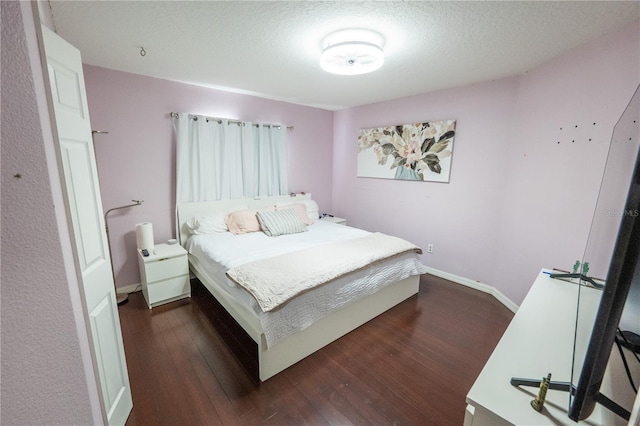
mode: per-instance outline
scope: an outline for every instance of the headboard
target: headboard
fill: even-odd
[[[189,235],[188,231],[185,224],[189,218],[209,215],[222,212],[229,212],[242,209],[248,207],[250,209],[257,209],[285,202],[292,202],[311,199],[311,194],[307,193],[305,194],[297,194],[293,196],[289,195],[248,198],[230,199],[200,202],[189,202],[177,204],[176,215],[177,237],[180,244],[184,246]]]

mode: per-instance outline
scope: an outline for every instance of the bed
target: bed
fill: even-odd
[[[419,259],[420,249],[403,240],[320,220],[309,193],[295,196],[283,196],[190,203],[182,203],[177,206],[177,227],[180,244],[187,249],[191,271],[244,330],[257,345],[259,380],[264,381],[401,302],[418,292],[419,276],[427,271]],[[206,221],[212,218],[216,221],[233,211],[286,209],[293,204],[305,204],[314,223],[306,226],[304,232],[271,237],[262,232],[249,232],[237,235],[218,229],[202,232],[194,231],[194,223],[206,223],[200,229],[218,226]],[[393,256],[369,254],[362,245],[380,246],[382,251],[397,250]],[[266,282],[274,282],[266,287],[282,287],[264,297],[254,287],[264,287]],[[340,262],[330,258],[346,258],[346,252],[361,254],[348,261],[344,272]],[[309,287],[293,290],[291,283],[304,285],[310,280]],[[323,280],[321,284],[314,283],[321,275]]]

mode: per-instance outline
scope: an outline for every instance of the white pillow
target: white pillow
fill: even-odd
[[[186,223],[187,228],[192,235],[207,234],[221,232],[227,232],[228,228],[225,222],[225,217],[226,213],[211,214],[213,215],[195,217],[189,218]]]
[[[304,204],[306,208],[309,218],[313,220],[319,220],[319,208],[317,203],[313,200],[298,200],[300,201],[285,202],[276,204],[276,210],[279,207],[283,207],[290,206],[294,204]]]

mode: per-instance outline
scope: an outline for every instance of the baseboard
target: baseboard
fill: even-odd
[[[433,268],[427,266],[428,273],[435,276],[484,292],[490,294],[514,313],[518,310],[518,305],[516,304],[494,287],[486,284],[453,274]],[[126,286],[117,288],[117,293],[132,293],[141,290],[141,283],[136,283]]]
[[[486,284],[463,277],[429,267],[427,267],[429,274],[446,279],[453,282],[490,294],[506,307],[515,313],[518,309],[518,305],[512,301],[502,293],[494,287]]]
[[[136,283],[127,286],[119,287],[116,288],[117,293],[121,293],[122,294],[126,293],[127,294],[142,290],[142,286],[140,283]]]

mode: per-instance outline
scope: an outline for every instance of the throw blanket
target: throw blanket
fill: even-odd
[[[377,261],[410,251],[422,254],[421,249],[405,240],[379,233],[373,233],[365,237],[324,245],[247,263],[231,269],[227,272],[227,276],[252,294],[264,312],[271,311],[295,296],[347,273],[355,271]]]

